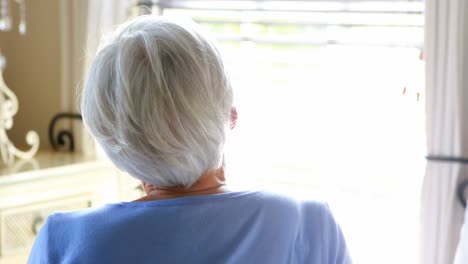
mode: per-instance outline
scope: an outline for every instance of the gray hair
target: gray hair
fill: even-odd
[[[118,27],[102,44],[90,68],[82,97],[82,113],[85,123],[97,141],[116,166],[142,181],[160,186],[191,186],[204,172],[222,167],[224,147],[231,117],[230,113],[233,102],[232,89],[219,53],[213,43],[202,34],[195,23],[148,15],[138,17]]]

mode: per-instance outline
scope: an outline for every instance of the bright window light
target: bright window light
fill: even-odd
[[[424,19],[422,1],[327,1],[320,5],[315,1],[240,1],[234,6],[234,1],[179,1],[187,6],[163,6],[162,13],[190,16],[217,39],[231,76],[235,91],[235,101],[240,119],[228,145],[227,153],[229,180],[233,185],[254,185],[305,198],[325,199],[329,203],[344,231],[355,263],[366,264],[417,263],[419,222],[419,189],[423,175],[425,148],[424,115],[424,65],[421,59]],[[201,2],[212,2],[209,9]]]

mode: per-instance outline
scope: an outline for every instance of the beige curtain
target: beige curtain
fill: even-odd
[[[80,92],[81,92],[86,72],[93,58],[100,41],[102,34],[110,31],[118,24],[122,23],[129,17],[129,13],[132,2],[131,0],[66,0],[60,1],[61,7],[61,31],[62,63],[62,112],[68,112],[79,113]],[[91,138],[85,131],[81,121],[67,121],[61,123],[62,128],[70,130],[74,136],[76,150],[88,155],[94,155],[95,151],[95,147]]]
[[[468,21],[468,0],[426,0],[425,56],[426,66],[426,97],[427,129],[427,146],[429,155],[434,156],[459,157],[468,157]],[[422,198],[422,234],[421,247],[422,251],[421,264],[452,264],[459,237],[460,228],[463,220],[463,208],[456,200],[456,188],[457,184],[468,177],[468,169],[467,165],[451,162],[428,161],[423,185]]]

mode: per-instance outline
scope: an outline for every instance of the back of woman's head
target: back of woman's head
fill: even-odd
[[[219,54],[213,44],[201,34],[194,24],[155,16],[142,16],[122,25],[103,42],[89,71],[82,98],[82,114],[86,124],[95,138],[113,162],[120,168],[140,180],[160,186],[190,186],[205,172],[218,168],[222,165],[223,151],[230,120],[230,113],[232,105],[232,90]]]

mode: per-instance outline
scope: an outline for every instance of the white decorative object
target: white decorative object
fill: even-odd
[[[30,159],[37,153],[39,146],[39,135],[34,131],[29,131],[26,136],[26,143],[32,147],[27,151],[21,151],[15,147],[8,137],[6,131],[12,128],[13,124],[13,116],[18,112],[18,101],[15,95],[6,85],[3,78],[3,71],[6,66],[6,58],[0,54],[0,151],[3,162],[7,164],[12,164],[16,157],[23,159]]]
[[[37,153],[39,146],[39,137],[37,133],[33,131],[29,131],[26,136],[26,142],[32,147],[27,151],[21,151],[15,147],[8,137],[6,131],[12,128],[13,124],[13,116],[18,112],[18,101],[15,95],[7,86],[3,78],[3,71],[6,66],[6,59],[0,52],[0,149],[1,157],[4,163],[11,164],[15,161],[15,157],[22,159],[30,159]],[[10,31],[12,28],[12,20],[10,0],[0,0],[0,31]],[[19,18],[18,31],[22,35],[26,34],[26,11],[25,0],[14,0],[19,6]]]

